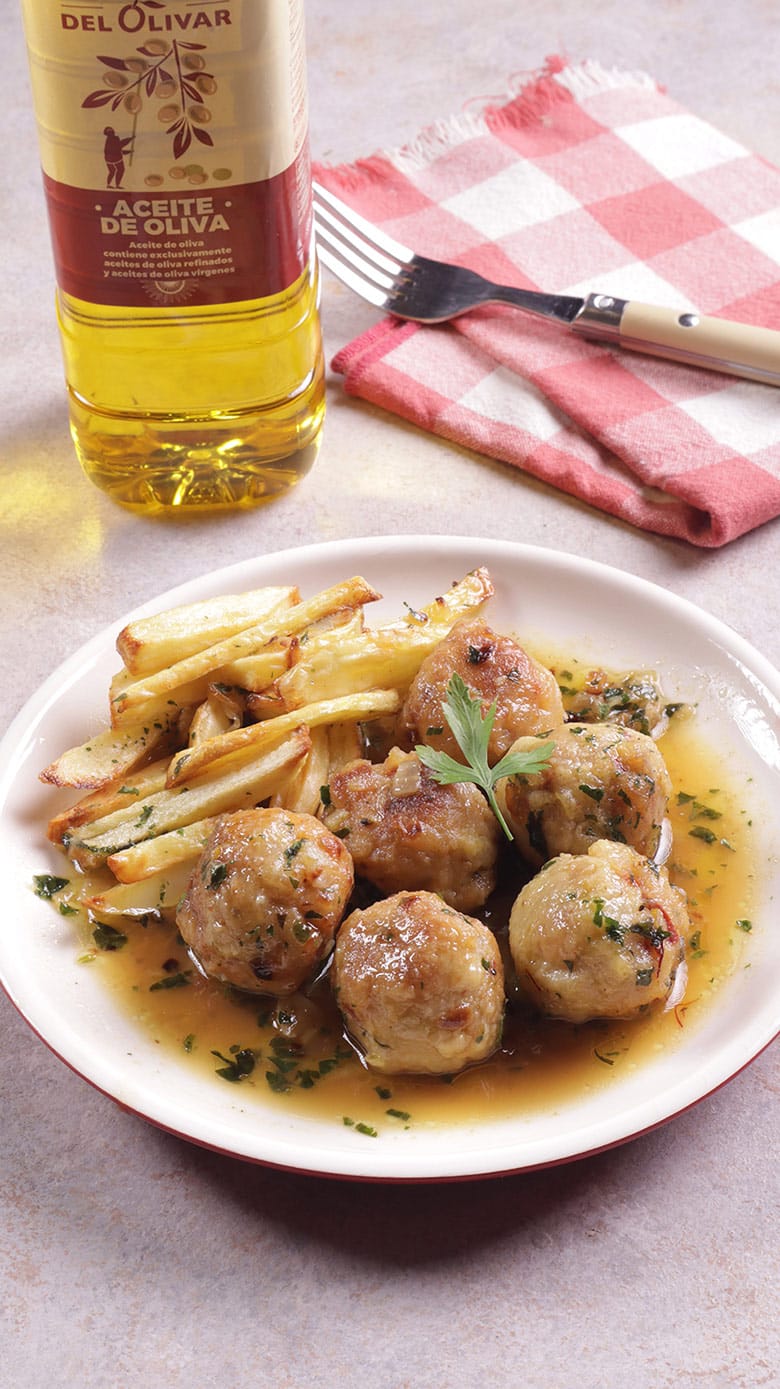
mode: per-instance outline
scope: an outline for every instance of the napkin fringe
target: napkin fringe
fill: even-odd
[[[606,68],[593,59],[571,64],[561,55],[550,55],[542,68],[531,74],[524,72],[509,78],[505,92],[475,99],[461,112],[436,122],[421,131],[414,140],[398,148],[381,152],[366,160],[359,161],[358,167],[370,168],[374,160],[387,160],[402,173],[414,174],[465,140],[476,138],[502,127],[519,127],[541,122],[553,107],[564,101],[579,101],[603,92],[623,89],[662,90],[650,75],[640,70],[628,72],[615,68]]]
[[[586,60],[578,64],[566,66],[554,74],[554,80],[566,88],[576,100],[583,100],[609,90],[634,89],[646,90],[655,92],[664,90],[650,75],[638,69],[630,72],[614,68],[606,68],[594,60]]]
[[[388,163],[401,173],[412,175],[466,140],[477,138],[503,127],[519,127],[541,122],[557,104],[568,101],[577,101],[608,91],[631,89],[663,91],[650,75],[640,70],[628,71],[605,67],[595,60],[586,60],[573,64],[560,55],[550,55],[540,70],[516,74],[509,78],[504,92],[477,98],[459,113],[437,121],[421,131],[415,139],[402,146],[377,152],[347,165],[331,165],[318,160],[317,168],[337,177],[344,192],[358,185],[365,174],[386,177]]]

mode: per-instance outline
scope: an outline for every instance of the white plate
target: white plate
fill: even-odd
[[[138,1115],[189,1140],[247,1159],[313,1173],[386,1180],[440,1180],[517,1171],[564,1161],[623,1142],[675,1116],[735,1075],[780,1031],[780,939],[768,905],[780,887],[776,853],[780,772],[780,677],[762,656],[723,624],[665,590],[588,560],[509,543],[461,538],[396,537],[300,548],[223,569],[164,594],[141,612],[264,584],[297,583],[304,594],[360,572],[385,595],[371,611],[372,622],[423,603],[475,566],[487,564],[497,589],[489,613],[495,627],[516,631],[528,641],[618,668],[636,666],[659,670],[667,698],[697,701],[700,722],[744,775],[757,824],[763,818],[758,861],[762,884],[745,963],[725,984],[709,1016],[670,1052],[623,1080],[551,1112],[491,1122],[388,1133],[368,1141],[334,1120],[304,1118],[259,1100],[242,1105],[240,1089],[188,1071],[186,1062],[165,1053],[121,1014],[93,972],[79,964],[67,921],[31,892],[33,874],[61,869],[61,859],[45,843],[44,826],[52,811],[52,792],[37,781],[40,768],[106,721],[107,685],[118,664],[113,643],[127,615],[68,659],[29,701],[0,744],[0,815],[4,921],[0,942],[0,980],[22,1015],[53,1051],[86,1080]]]

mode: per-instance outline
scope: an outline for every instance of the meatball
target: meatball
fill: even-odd
[[[660,749],[648,735],[614,725],[567,724],[551,733],[555,745],[546,766],[538,773],[501,778],[496,789],[497,800],[524,858],[537,865],[562,853],[585,854],[595,839],[624,842],[651,858],[656,852],[673,788]],[[518,738],[512,751],[531,751],[539,744],[535,738]]]
[[[496,716],[488,748],[488,761],[493,766],[506,752],[518,736],[545,732],[565,719],[562,698],[553,674],[530,656],[510,637],[496,634],[482,619],[465,619],[455,625],[450,633],[423,662],[409,689],[400,717],[400,728],[412,743],[420,743],[445,751],[461,762],[463,755],[441,709],[451,675],[458,673],[473,693],[481,699],[484,714],[495,701]]]
[[[496,940],[486,925],[447,906],[436,896],[426,892],[403,892],[350,914],[338,933],[332,966],[333,989],[347,1029],[370,1068],[386,1073],[451,1074],[490,1056],[500,1043],[504,1006],[503,968]]]
[[[495,886],[500,827],[483,794],[472,784],[440,785],[415,753],[405,753],[395,748],[381,766],[362,760],[353,761],[330,778],[326,805],[322,818],[327,826],[344,840],[353,858],[356,872],[388,895],[404,889],[419,889],[438,893],[448,905],[470,913],[482,906]]]
[[[306,982],[329,953],[353,887],[354,871],[351,858],[343,843],[313,816],[272,808],[240,811],[219,816],[194,870],[177,913],[177,926],[191,953],[206,974],[243,990],[274,995],[289,994]]]
[[[552,860],[519,893],[510,916],[509,945],[520,991],[544,1013],[575,1023],[601,1018],[629,1019],[652,1003],[678,1001],[684,981],[684,952],[689,923],[684,893],[670,885],[664,870],[655,868],[631,847],[599,840],[583,855],[562,855]]]

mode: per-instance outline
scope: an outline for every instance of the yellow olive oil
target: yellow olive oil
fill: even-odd
[[[89,0],[75,7],[64,0],[22,0],[57,283],[57,309],[75,451],[88,477],[121,505],[146,512],[250,506],[271,499],[303,478],[316,457],[324,410],[324,376],[313,238],[302,0],[226,0],[218,6],[186,0]]]
[[[79,461],[92,481],[121,505],[142,511],[253,506],[282,494],[307,474],[316,458],[324,415],[324,378],[315,271],[311,266],[289,290],[267,299],[214,308],[107,311],[62,294],[59,298],[58,313],[68,386],[71,429]]]

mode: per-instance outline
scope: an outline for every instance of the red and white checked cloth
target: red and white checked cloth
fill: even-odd
[[[495,280],[580,296],[594,290],[780,329],[780,171],[676,103],[644,74],[606,71],[593,62],[572,66],[551,58],[542,73],[509,100],[434,126],[408,148],[338,167],[316,167],[316,177],[363,215],[421,254],[466,265]],[[424,327],[387,318],[337,353],[332,366],[345,375],[345,389],[452,441],[508,463],[640,528],[710,547],[720,546],[780,514],[780,389],[589,342],[506,307],[483,308],[444,326]]]

